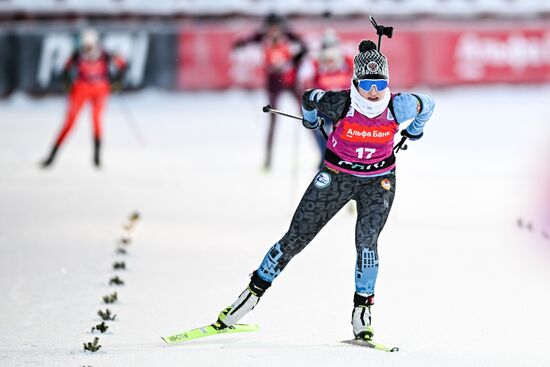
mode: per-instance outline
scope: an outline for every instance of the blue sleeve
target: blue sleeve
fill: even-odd
[[[302,101],[302,107],[301,105],[303,115],[303,119],[309,122],[314,122],[317,118],[317,114],[318,112],[314,103],[312,106],[312,102],[317,103],[321,99],[325,92],[320,89],[313,89],[307,91],[303,94]]]
[[[303,119],[309,122],[313,122],[316,121],[317,117],[317,110],[315,109],[311,110],[307,110],[303,105],[302,108]]]
[[[431,97],[423,95],[417,94],[413,94],[420,102],[420,111],[413,121],[408,125],[406,129],[409,134],[413,135],[417,135],[421,134],[426,123],[430,118],[432,116],[435,105],[434,101]]]

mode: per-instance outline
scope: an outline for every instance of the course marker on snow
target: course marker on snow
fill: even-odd
[[[107,321],[114,321],[116,317],[116,314],[112,314],[110,310],[109,309],[105,309],[105,311],[104,311],[100,309],[97,313],[101,318],[102,320]]]
[[[235,325],[222,329],[216,328],[212,325],[209,325],[190,330],[177,334],[169,336],[161,337],[167,344],[172,344],[196,339],[209,336],[221,334],[237,333],[244,332],[254,332],[259,330],[259,325],[251,324],[235,324]]]
[[[109,327],[105,323],[103,320],[101,323],[93,327],[92,327],[91,331],[93,334],[95,330],[102,332],[100,333],[105,333]]]
[[[121,255],[125,255],[127,254],[127,250],[122,247],[118,247],[116,251],[116,254]]]
[[[116,270],[125,270],[126,268],[125,262],[121,261],[122,262],[114,262],[113,265],[113,269]]]
[[[84,343],[83,344],[84,351],[96,352],[97,351],[101,348],[101,345],[99,345],[99,338],[97,337],[95,337],[93,341],[94,342],[90,342]]]
[[[117,276],[113,277],[112,277],[109,282],[109,285],[123,285],[125,284],[124,281]]]
[[[113,294],[107,295],[102,298],[104,302],[104,303],[109,304],[115,303],[118,299],[118,297],[117,292],[114,292]]]

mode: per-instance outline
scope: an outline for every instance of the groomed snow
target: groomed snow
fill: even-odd
[[[540,236],[543,191],[549,186],[544,173],[548,166],[550,136],[549,87],[500,86],[426,91],[437,99],[436,111],[421,141],[409,144],[409,150],[398,154],[398,188],[393,210],[379,242],[380,265],[373,319],[377,340],[400,346],[401,352],[391,354],[343,345],[337,341],[350,338],[355,252],[353,240],[354,215],[345,207],[286,269],[253,312],[242,321],[261,324],[259,333],[219,336],[167,347],[159,337],[209,323],[247,286],[248,274],[258,266],[267,249],[284,234],[301,193],[314,175],[317,156],[310,134],[292,119],[279,120],[273,171],[266,175],[261,169],[267,117],[261,111],[265,96],[260,92],[186,93],[174,94],[156,91],[113,97],[106,110],[104,168],[96,171],[91,164],[91,132],[89,110],[85,109],[52,170],[40,170],[37,163],[45,157],[63,116],[65,101],[61,96],[38,100],[19,95],[0,102],[0,364],[6,366],[307,366],[550,366],[550,316],[550,243]],[[91,327],[101,322],[95,312],[106,307],[100,298],[117,290],[119,302],[109,307],[118,315],[106,334],[98,334],[102,348],[98,353],[83,352],[81,344],[92,340]],[[126,256],[114,254],[122,232],[121,226],[134,209],[142,215]],[[121,287],[108,286],[108,280],[117,273],[127,283]],[[116,272],[111,268],[114,261],[126,261],[127,271]],[[293,101],[286,97],[279,108],[295,113]],[[532,223],[533,232],[518,227],[517,219]]]

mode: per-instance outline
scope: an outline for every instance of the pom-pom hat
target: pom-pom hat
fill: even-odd
[[[387,58],[377,50],[375,43],[369,40],[363,40],[359,45],[359,53],[354,58],[354,80],[367,79],[389,79],[389,74]]]

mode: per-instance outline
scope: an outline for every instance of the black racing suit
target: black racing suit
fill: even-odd
[[[281,272],[293,257],[305,248],[334,215],[350,200],[355,200],[357,204],[357,218],[355,234],[355,243],[357,255],[355,284],[357,293],[373,295],[378,269],[378,238],[386,222],[394,199],[396,183],[395,170],[378,176],[358,176],[323,167],[307,188],[295,212],[287,232],[267,253],[255,273],[263,280],[271,283]],[[309,110],[314,108],[338,122],[347,114],[350,104],[349,90],[337,92],[326,92],[318,102],[309,101],[308,92],[304,93],[303,106]]]

